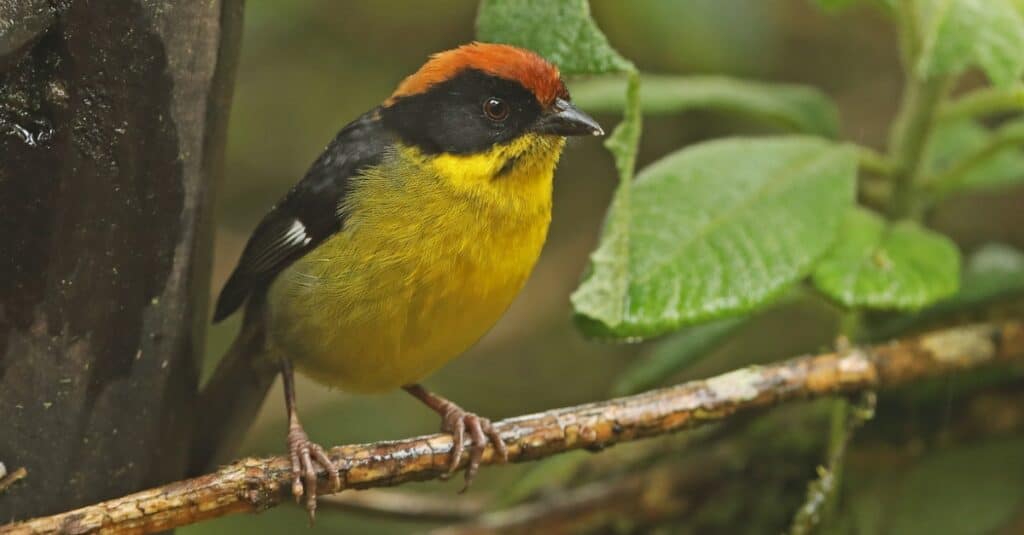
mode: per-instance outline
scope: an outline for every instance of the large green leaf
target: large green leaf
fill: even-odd
[[[1024,18],[1012,0],[919,0],[922,42],[922,48],[917,68],[918,75],[927,78],[943,75],[955,75],[972,66],[981,67],[994,84],[1008,86],[1020,78],[1024,70]]]
[[[865,209],[855,208],[848,212],[836,245],[817,265],[813,278],[816,285],[822,292],[846,306],[891,309],[917,309],[952,295],[958,289],[960,256],[956,245],[949,239],[909,221],[889,224],[881,217]]]
[[[1007,143],[989,150],[996,135],[974,121],[962,120],[941,123],[930,136],[924,157],[924,163],[927,175],[935,177],[948,171],[955,166],[964,164],[965,159],[976,157],[978,161],[971,161],[962,174],[944,193],[949,193],[960,190],[985,189],[1012,185],[1024,181],[1024,154],[1019,147],[1011,143]]]
[[[571,299],[584,329],[595,336],[640,337],[657,335],[690,323],[743,313],[760,305],[811,270],[812,264],[833,242],[844,213],[853,201],[857,159],[853,150],[816,138],[794,136],[756,139],[738,138],[707,142],[678,151],[644,169],[634,182],[628,204],[613,203],[603,235],[602,243],[592,260],[590,273]]]
[[[613,49],[591,17],[588,0],[482,0],[477,19],[477,35],[479,39],[490,42],[507,43],[531,49],[559,66],[562,72],[569,75],[626,72],[634,70],[632,64]]]
[[[643,75],[640,93],[641,110],[651,114],[676,113],[692,109],[714,109],[751,117],[791,130],[835,138],[838,132],[838,112],[833,102],[817,89],[796,85],[765,83],[718,76],[667,76]],[[625,104],[625,83],[622,79],[596,78],[572,84],[573,100],[585,109],[594,112],[619,112]]]

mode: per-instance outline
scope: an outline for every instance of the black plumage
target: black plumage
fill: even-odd
[[[238,264],[220,293],[215,310],[214,321],[219,321],[236,311],[252,293],[262,291],[281,271],[342,227],[344,215],[337,210],[351,185],[352,180],[361,170],[379,163],[386,148],[394,141],[383,127],[379,118],[379,108],[363,115],[343,128],[311,167],[304,177],[261,221],[248,241]]]

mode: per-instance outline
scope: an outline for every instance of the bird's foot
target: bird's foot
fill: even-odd
[[[461,461],[466,448],[465,439],[467,432],[472,443],[469,447],[470,453],[469,462],[465,474],[465,484],[460,493],[464,493],[470,486],[478,471],[485,449],[489,442],[494,445],[495,451],[502,461],[506,462],[508,458],[508,453],[506,445],[488,419],[466,411],[448,400],[441,415],[442,419],[441,431],[452,434],[453,438],[453,445],[451,458],[445,479],[455,472]]]
[[[317,502],[317,483],[318,473],[317,464],[328,473],[329,479],[333,493],[341,489],[341,482],[338,466],[328,456],[325,450],[317,444],[310,441],[302,426],[296,423],[290,426],[288,437],[288,443],[293,475],[292,491],[297,503],[301,503],[301,497],[305,495],[305,506],[308,512],[311,525],[314,521]]]

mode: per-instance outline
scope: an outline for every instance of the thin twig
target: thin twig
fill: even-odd
[[[443,497],[418,493],[391,491],[372,489],[355,492],[343,493],[320,497],[318,510],[337,510],[385,517],[394,519],[440,521],[464,520],[478,516],[484,511],[486,501],[471,496]]]
[[[807,496],[801,507],[796,511],[789,531],[790,535],[809,535],[822,526],[829,516],[830,509],[834,508],[836,497],[840,486],[847,448],[853,432],[874,416],[876,397],[873,391],[861,392],[862,398],[852,406],[848,400],[837,400],[832,417],[827,464],[817,468],[818,478],[808,484]]]
[[[681,516],[694,506],[681,498],[683,487],[691,487],[696,475],[676,469],[666,469],[660,466],[640,474],[614,480],[591,483],[545,499],[490,513],[468,522],[431,531],[429,535],[478,535],[504,533],[559,535],[573,533],[596,532],[622,518],[633,518],[638,521],[648,518],[664,518],[670,514]]]
[[[1024,360],[1024,322],[1014,321],[952,328],[873,347],[855,348],[841,354],[831,353],[796,358],[770,365],[744,368],[706,380],[694,381],[637,395],[504,420],[494,425],[508,445],[509,460],[516,462],[533,460],[575,449],[599,450],[613,444],[674,432],[728,419],[733,415],[787,401],[856,392],[908,383],[919,379],[1000,362]],[[290,498],[291,467],[288,458],[243,459],[212,474],[173,483],[61,514],[0,527],[0,534],[103,533],[153,533],[233,513],[262,511]],[[451,436],[437,434],[405,440],[336,447],[329,453],[343,465],[344,488],[380,487],[436,478],[446,472],[452,443]],[[331,491],[325,473],[319,477],[319,491],[326,495]],[[482,459],[486,465],[496,461],[492,446],[488,446]]]

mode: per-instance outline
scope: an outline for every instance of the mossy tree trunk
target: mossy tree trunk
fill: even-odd
[[[211,208],[215,179],[220,175],[227,117],[240,33],[242,0],[0,0],[0,459],[8,468],[27,467],[28,477],[0,495],[0,523],[65,510],[181,477],[185,470],[205,327],[212,239]]]

